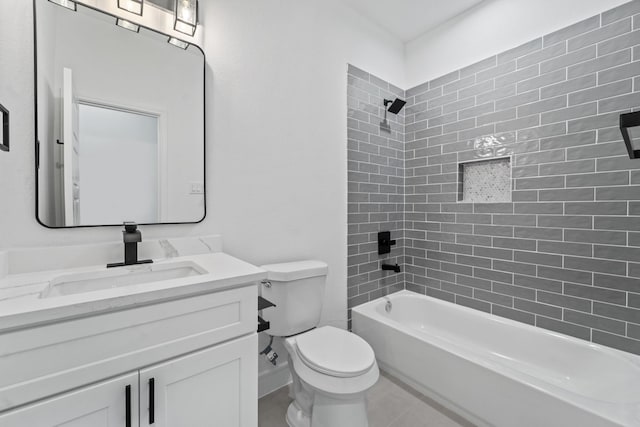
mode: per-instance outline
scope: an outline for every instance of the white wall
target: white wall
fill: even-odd
[[[405,52],[406,74],[406,88],[411,88],[430,80],[532,40],[627,2],[629,0],[486,0],[480,4],[439,27],[406,44]]]
[[[346,262],[347,212],[346,107],[347,62],[401,85],[403,81],[403,48],[401,44],[336,0],[246,0],[240,1],[208,0],[202,17],[205,27],[205,49],[211,69],[213,103],[208,113],[210,144],[207,148],[214,158],[209,168],[219,179],[214,178],[209,206],[212,219],[224,236],[225,251],[256,264],[310,258],[328,261],[329,271],[323,317],[323,322],[346,327]],[[277,349],[283,360],[287,354],[281,349]],[[263,363],[260,368],[263,373],[269,368]]]
[[[216,180],[210,190],[213,221],[219,226],[225,240],[225,251],[259,265],[273,262],[311,258],[325,261],[330,265],[322,322],[346,327],[347,293],[347,122],[347,63],[351,63],[391,81],[402,84],[403,72],[402,44],[358,16],[335,0],[246,0],[242,1],[210,0],[203,16],[205,27],[205,48],[213,74],[213,109],[210,113],[212,144],[207,147],[213,154],[212,171],[225,179]],[[261,359],[261,394],[278,385],[282,377]],[[286,350],[276,345],[281,364],[286,360]]]
[[[347,179],[346,174],[347,62],[351,63],[391,81],[401,81],[403,73],[402,45],[335,0],[318,2],[314,0],[243,1],[209,0],[204,11],[205,48],[213,75],[213,104],[208,116],[212,136],[208,148],[214,157],[210,168],[217,177],[210,189],[212,219],[224,236],[226,251],[257,264],[316,257],[329,263],[327,301],[324,319],[345,327],[346,296]]]

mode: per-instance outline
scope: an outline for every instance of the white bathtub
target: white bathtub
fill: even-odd
[[[371,344],[381,367],[424,394],[480,426],[513,427],[579,427],[640,426],[640,357],[593,344],[578,339],[495,316],[408,291],[401,291],[389,296],[393,306],[389,314],[385,310],[386,300],[382,298],[352,309],[353,331]]]

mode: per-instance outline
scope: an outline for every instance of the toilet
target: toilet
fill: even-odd
[[[294,400],[287,409],[286,420],[289,427],[368,427],[366,408],[366,391],[376,383],[379,377],[379,371],[372,348],[360,337],[347,331],[330,326],[317,327],[320,317],[328,268],[326,263],[312,260],[265,265],[261,266],[267,273],[267,279],[261,283],[261,296],[277,305],[263,312],[263,318],[271,323],[267,334],[284,338],[284,344],[288,354],[288,359],[293,381],[290,387],[290,395]]]

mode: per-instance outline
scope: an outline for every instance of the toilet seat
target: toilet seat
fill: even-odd
[[[326,326],[285,339],[284,343],[287,350],[295,372],[302,381],[321,393],[329,393],[335,397],[342,396],[346,398],[364,392],[375,384],[379,377],[379,371],[373,351],[366,341],[359,342],[361,338],[346,331],[339,330],[338,334],[324,330],[325,328],[338,329]],[[361,363],[344,364],[339,361],[336,350],[335,360],[331,360],[332,356],[327,359],[323,359],[313,351],[317,349],[322,354],[338,349],[338,341],[326,341],[327,336],[331,337],[340,336],[344,338],[340,333],[352,335],[344,340],[348,343],[357,342],[353,346],[363,357]],[[304,358],[298,344],[301,339],[303,343],[302,348],[306,350]],[[317,334],[316,338],[304,339],[310,333],[313,338]]]
[[[364,374],[369,371],[375,362],[374,352],[367,342],[360,337],[344,330],[329,326],[325,326],[302,334],[296,338],[296,352],[304,364],[315,371],[323,374],[341,378],[353,378]]]

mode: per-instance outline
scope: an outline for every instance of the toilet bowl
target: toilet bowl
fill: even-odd
[[[287,422],[290,427],[367,427],[366,400],[366,391],[376,383],[379,377],[379,371],[372,348],[359,336],[337,328],[326,326],[285,339],[285,346],[289,354],[289,361],[292,371],[291,395],[294,399],[287,410]]]
[[[326,263],[319,261],[300,261],[267,265],[260,267],[267,271],[267,279],[261,283],[261,295],[276,305],[264,311],[263,316],[271,324],[267,333],[275,337],[282,337],[288,354],[289,366],[293,380],[290,389],[290,396],[294,399],[287,411],[286,422],[291,427],[368,427],[366,408],[366,391],[376,383],[379,377],[379,371],[373,350],[368,343],[358,336],[342,329],[326,326],[317,328],[320,319],[326,275],[328,271]]]

